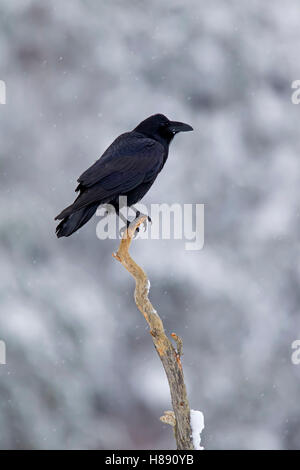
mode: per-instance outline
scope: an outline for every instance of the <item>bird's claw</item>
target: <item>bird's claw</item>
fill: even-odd
[[[120,229],[119,233],[121,238],[123,238],[125,232],[130,226],[133,223],[140,217],[142,216],[146,217],[140,225],[141,226],[137,227],[133,236],[134,240],[137,237],[140,232],[140,227],[143,226],[144,230],[144,232],[146,232],[148,227],[148,222],[152,224],[152,220],[151,217],[145,214],[143,214],[139,211],[136,212],[136,217],[131,222],[128,220],[126,225]]]
[[[144,232],[146,232],[148,228],[148,222],[152,224],[152,220],[151,217],[145,214],[143,214],[138,211],[136,214],[136,218],[139,218],[140,216],[144,216],[147,218],[141,223],[141,227],[142,225],[144,229]],[[138,228],[137,229],[138,231]]]
[[[120,238],[123,238],[125,233],[128,229],[130,225],[130,222],[128,221],[127,225],[126,225],[120,229],[119,234],[120,234]],[[139,227],[137,227],[133,236],[134,240],[137,237],[140,230]]]
[[[148,225],[148,221],[146,218],[141,224],[142,228],[143,227],[145,233],[147,231]]]
[[[140,217],[141,216],[146,216],[149,222],[152,224],[152,220],[150,216],[146,214],[141,213],[140,211],[136,211],[136,219]]]

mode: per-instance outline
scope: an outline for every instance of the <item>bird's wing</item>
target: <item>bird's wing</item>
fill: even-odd
[[[131,132],[122,135],[115,140],[99,160],[95,162],[92,166],[81,175],[78,180],[79,184],[78,188],[82,192],[73,205],[73,209],[78,210],[94,202],[103,201],[107,202],[110,199],[128,192],[136,187],[143,182],[151,181],[160,171],[164,163],[165,149],[160,143],[135,132]]]
[[[151,171],[156,172],[162,163],[164,154],[164,148],[160,143],[135,132],[131,132],[122,135],[117,138],[97,161],[78,178],[79,186],[87,188],[102,181],[109,176],[115,174],[116,178],[128,171],[140,172],[146,174],[151,177]]]

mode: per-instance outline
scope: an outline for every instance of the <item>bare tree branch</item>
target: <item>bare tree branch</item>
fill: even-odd
[[[113,255],[126,269],[135,279],[136,284],[134,296],[136,305],[142,313],[150,328],[150,332],[154,345],[163,365],[168,380],[170,391],[172,404],[174,412],[167,411],[161,419],[162,421],[174,426],[174,432],[178,450],[187,450],[194,449],[192,438],[190,419],[190,411],[184,379],[181,361],[180,357],[182,353],[182,340],[174,333],[171,335],[175,341],[177,347],[176,351],[171,342],[165,333],[162,321],[158,314],[150,302],[148,298],[150,283],[146,274],[143,270],[131,257],[129,253],[129,248],[137,228],[146,221],[147,217],[142,215],[133,221],[123,235],[118,251]]]

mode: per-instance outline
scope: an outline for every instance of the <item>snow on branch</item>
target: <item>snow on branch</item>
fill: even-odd
[[[178,450],[192,450],[200,447],[199,432],[199,419],[197,422],[194,429],[191,428],[191,420],[193,416],[190,411],[184,379],[181,361],[182,345],[182,340],[174,333],[170,334],[176,343],[176,350],[164,330],[163,322],[154,308],[148,298],[150,283],[146,274],[143,270],[131,257],[129,253],[129,249],[133,238],[137,228],[146,221],[147,217],[145,215],[141,215],[131,223],[128,229],[124,233],[118,251],[113,255],[135,279],[136,284],[134,296],[136,305],[143,315],[150,328],[150,332],[155,347],[164,368],[168,381],[170,390],[172,405],[174,411],[166,411],[161,420],[169,424],[174,427],[174,433]]]
[[[195,410],[191,410],[190,416],[191,420],[191,424],[192,434],[194,449],[197,450],[205,450],[203,449],[205,448],[200,446],[201,442],[201,432],[203,431],[204,427],[204,417],[202,412],[200,411]]]

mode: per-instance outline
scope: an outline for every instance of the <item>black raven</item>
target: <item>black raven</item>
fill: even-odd
[[[55,219],[61,220],[56,229],[57,237],[69,236],[85,224],[95,213],[100,204],[111,204],[119,215],[119,196],[126,196],[128,207],[140,201],[150,188],[159,173],[162,169],[168,157],[169,145],[176,133],[183,131],[190,131],[194,129],[189,125],[181,122],[171,121],[162,114],[156,114],[142,121],[133,131],[122,134],[112,143],[98,160],[79,177],[76,190],[79,194],[74,203],[63,210]]]

